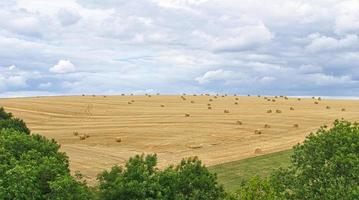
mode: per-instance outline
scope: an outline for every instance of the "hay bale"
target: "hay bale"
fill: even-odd
[[[202,148],[202,145],[200,144],[192,144],[187,146],[190,148],[193,149],[198,149]]]
[[[272,102],[276,102],[276,100],[274,99],[272,99]]]
[[[343,112],[347,110],[344,108],[341,109],[342,113]]]
[[[208,109],[211,110],[213,108],[210,106],[208,106]]]
[[[239,125],[240,125],[244,124],[239,120],[238,120],[235,122]]]
[[[321,97],[318,97],[318,101],[321,101],[322,100]]]
[[[225,113],[229,113],[229,110],[225,109],[224,112]]]
[[[250,97],[249,93],[247,96]]]
[[[156,95],[160,95],[160,93],[156,93]]]
[[[162,107],[165,107],[165,105],[163,104],[159,105]]]
[[[260,148],[256,148],[254,152],[255,153],[257,154],[262,153],[262,149]]]
[[[236,96],[235,100],[239,100],[238,96],[237,98]]]
[[[272,112],[271,108],[270,110],[267,110],[267,113],[272,113]]]
[[[115,141],[119,143],[123,141],[122,140],[120,137],[116,137],[115,140]]]
[[[196,102],[192,100],[191,102],[190,100],[190,103],[194,103]]]
[[[131,102],[135,102],[135,100],[131,100]]]
[[[222,98],[226,96],[222,95],[221,95]]]
[[[83,135],[87,138],[88,138],[91,136],[87,133]]]
[[[268,97],[264,97],[264,99],[268,99]]]
[[[289,109],[293,111],[295,109],[293,107],[289,107],[291,108]]]
[[[103,97],[106,98],[105,94]]]
[[[210,102],[214,101],[212,100],[214,99],[209,99]]]
[[[82,94],[82,96],[85,96],[85,94]]]
[[[273,97],[276,98],[278,98],[278,96]]]
[[[271,99],[267,99],[267,101],[271,101]]]
[[[181,94],[184,96],[187,94],[185,93]]]
[[[125,96],[125,94],[121,94],[121,96]],[[147,95],[147,94],[146,93],[146,95]]]
[[[326,106],[326,109],[330,109],[331,107],[330,106]]]
[[[238,102],[233,103],[236,105],[238,105]]]
[[[298,128],[300,126],[298,124],[294,124],[293,126],[294,128]]]
[[[301,98],[297,98],[298,101],[301,101]]]
[[[282,113],[282,111],[278,109],[277,108],[276,113]]]
[[[262,134],[262,131],[258,129],[254,131],[254,133],[259,135]]]
[[[74,136],[78,136],[80,134],[76,131],[74,131],[73,134]]]
[[[151,97],[151,95],[148,95],[148,97]]]
[[[189,113],[185,113],[185,117],[190,117],[190,114]]]
[[[92,97],[96,97],[96,95],[92,95]]]
[[[132,93],[129,95],[133,96],[135,94]]]
[[[265,124],[264,127],[265,128],[270,128],[270,125],[269,124]]]
[[[128,102],[128,104],[133,104],[130,102]]]
[[[214,96],[213,98],[217,99],[218,96]]]
[[[285,96],[284,99],[286,100],[290,99],[289,98]]]
[[[207,106],[211,106],[210,102],[209,104],[208,102]]]
[[[85,140],[86,138],[86,136],[84,135],[82,135],[80,136],[79,137],[80,140]]]
[[[319,104],[319,102],[315,101],[314,104]]]
[[[257,95],[257,97],[261,97],[261,95]]]

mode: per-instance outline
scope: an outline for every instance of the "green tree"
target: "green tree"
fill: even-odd
[[[54,140],[48,140],[42,136],[33,134],[29,135],[25,134],[13,129],[1,129],[0,134],[0,199],[53,199],[53,194],[59,194],[59,187],[55,187],[61,184],[67,184],[77,185],[78,188],[84,186],[78,182],[71,182],[67,180],[70,175],[68,159],[66,155],[58,151],[60,147]],[[73,193],[69,190],[66,194],[78,197],[79,193]],[[66,189],[71,189],[73,187],[63,187],[66,185],[61,185],[63,193]],[[65,179],[61,182],[61,178]],[[86,190],[85,186],[82,190]],[[73,198],[76,199],[82,199],[80,198]]]
[[[281,169],[274,172],[271,178],[271,183],[279,195],[289,199],[359,199],[359,124],[342,121],[334,121],[334,127],[328,130],[322,127],[315,133],[310,134],[306,139],[303,144],[299,144],[294,147],[294,154],[292,158],[292,165],[287,169]]]
[[[16,118],[10,118],[12,119],[0,120],[0,130],[3,129],[8,129],[10,128],[26,134],[30,134],[30,130],[27,127],[23,120]]]
[[[249,180],[242,183],[240,188],[235,194],[235,199],[246,200],[275,200],[284,199],[281,197],[279,197],[268,179],[264,178],[263,179],[257,176],[255,176]]]
[[[129,159],[124,169],[115,165],[110,172],[105,171],[98,176],[100,193],[101,198],[106,200],[119,199],[169,199],[180,200],[223,199],[226,195],[222,187],[218,185],[215,175],[211,174],[205,166],[196,158],[191,158],[183,161],[175,167],[171,166],[162,171],[156,168],[157,160],[156,155],[138,156]]]
[[[0,106],[0,120],[6,120],[12,118],[12,113],[7,113],[2,106],[1,108]]]
[[[23,133],[28,134],[30,134],[30,131],[26,125],[24,121],[18,118],[13,118],[13,117],[12,113],[7,113],[2,106],[1,108],[0,106],[0,130],[2,129],[6,129],[11,128]]]

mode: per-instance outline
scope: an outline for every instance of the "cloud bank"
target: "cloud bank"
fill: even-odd
[[[0,32],[0,96],[53,95],[62,94],[103,93],[109,94],[158,92],[163,94],[188,93],[224,93],[278,95],[288,95],[359,96],[359,2],[355,0],[325,0],[321,1],[299,0],[288,1],[284,0],[271,1],[249,0],[236,1],[232,0],[138,0],[134,1],[92,0],[36,0],[13,0],[0,3]]]

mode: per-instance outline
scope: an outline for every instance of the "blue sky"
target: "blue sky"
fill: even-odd
[[[244,94],[318,96],[359,96],[359,0],[267,0],[133,0],[0,0],[0,97],[21,96],[77,94],[165,93],[169,94],[182,93],[231,93]]]

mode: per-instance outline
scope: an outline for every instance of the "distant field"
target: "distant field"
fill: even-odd
[[[256,176],[265,177],[269,176],[272,170],[277,169],[281,167],[287,167],[290,163],[290,157],[292,154],[292,150],[286,150],[284,151],[278,152],[245,159],[217,165],[210,167],[210,171],[216,173],[219,181],[223,185],[226,190],[231,191],[235,191],[239,186],[241,182],[247,180],[252,177]]]
[[[157,153],[160,166],[177,163],[184,157],[197,156],[208,166],[235,161],[256,156],[290,149],[293,145],[303,140],[307,134],[324,124],[331,124],[334,119],[343,118],[354,121],[359,121],[359,101],[351,100],[323,100],[288,98],[280,97],[276,98],[272,97],[267,98],[254,96],[208,96],[204,95],[168,96],[161,95],[143,96],[73,96],[0,99],[0,105],[4,107],[18,117],[23,118],[34,133],[39,133],[47,137],[56,139],[70,158],[71,169],[75,171],[80,170],[91,183],[97,173],[116,164],[122,164],[131,156],[141,153]],[[84,140],[80,140],[86,133],[89,137]],[[267,114],[268,109],[273,112]],[[298,123],[298,127],[293,126]]]

